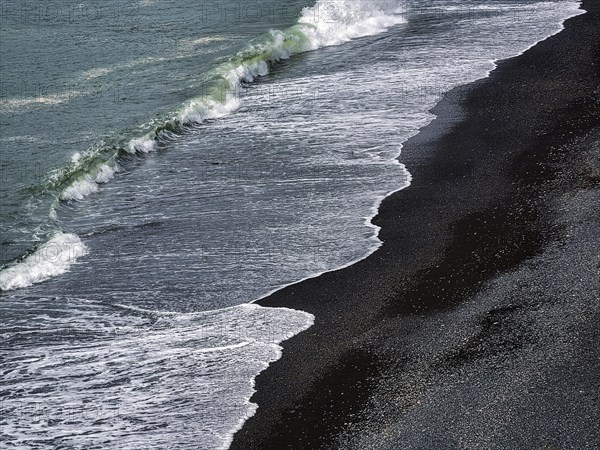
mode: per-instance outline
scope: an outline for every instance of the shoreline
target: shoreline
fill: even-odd
[[[373,221],[379,214],[379,209],[382,203],[389,197],[404,189],[409,188],[412,180],[412,176],[404,164],[400,162],[402,155],[402,147],[400,151],[393,161],[401,166],[408,174],[407,185],[389,192],[376,201],[371,209],[372,215],[365,218],[365,227],[375,229],[375,234],[368,239],[371,240],[376,240],[378,245],[363,256],[335,268],[309,275],[296,281],[291,282],[277,287],[263,295],[249,302],[249,304],[258,303],[274,294],[278,291],[314,278],[320,277],[324,274],[344,269],[370,257],[375,252],[384,244],[379,238],[379,234],[381,227],[374,224]],[[452,89],[452,90],[473,84],[489,77],[492,72],[496,70],[498,64],[505,59],[489,60],[495,66],[488,71],[484,76],[464,85],[460,85]],[[561,24],[561,28],[549,35],[537,41],[517,55],[507,59],[518,57],[540,43],[564,30],[564,22],[569,19],[565,19]],[[415,132],[415,134],[400,144],[402,146],[411,140],[425,128],[429,126],[429,123]],[[435,107],[429,111],[434,111]],[[435,116],[432,121],[436,118]]]
[[[583,8],[593,12],[567,19],[563,24],[563,30],[535,44],[519,56],[497,62],[496,67],[486,78],[452,90],[433,110],[437,117],[404,145],[400,159],[411,171],[414,180],[411,186],[387,196],[379,205],[379,211],[372,223],[380,228],[379,237],[383,242],[377,250],[355,263],[290,285],[256,301],[261,306],[280,306],[309,312],[315,316],[315,325],[284,343],[283,356],[255,379],[257,391],[251,400],[259,405],[257,412],[235,435],[231,448],[285,448],[291,445],[313,448],[330,444],[343,435],[351,443],[350,424],[366,410],[378,411],[366,403],[382,385],[382,376],[405,370],[410,373],[410,358],[396,348],[409,347],[430,316],[449,311],[476,295],[482,285],[531,259],[559,237],[546,222],[544,206],[528,189],[513,185],[532,177],[534,187],[557,177],[557,173],[535,173],[536,168],[547,161],[547,153],[531,158],[532,147],[564,141],[564,133],[579,134],[598,124],[597,117],[580,127],[575,126],[562,131],[555,126],[572,117],[560,108],[575,100],[564,90],[574,83],[584,89],[590,88],[588,63],[588,79],[571,83],[569,69],[583,79],[582,70],[549,64],[548,57],[565,60],[576,58],[564,47],[575,43],[579,52],[590,51],[594,41],[593,21],[598,19],[598,5],[584,0]],[[464,132],[455,131],[460,127],[479,137],[480,143],[490,146],[484,158],[473,148],[466,150]],[[383,351],[387,336],[376,336],[390,326],[401,326],[401,332],[386,340],[395,342],[394,351]],[[528,104],[516,94],[504,96],[503,83],[516,88],[525,81]],[[477,115],[486,113],[501,125],[491,134]],[[515,197],[523,197],[522,203],[534,205],[518,214],[511,210]],[[540,123],[535,115],[541,111],[557,113],[548,124]],[[465,263],[465,251],[485,256],[475,263]],[[506,223],[512,223],[516,232],[507,234],[512,240],[497,242],[505,233]],[[540,87],[537,75],[542,75],[557,86]],[[579,105],[577,114],[589,114],[589,105]],[[452,160],[443,157],[442,148],[452,149]],[[535,125],[536,132],[518,124],[518,120]],[[488,255],[499,251],[508,254],[495,260]],[[508,143],[518,150],[499,153]],[[549,97],[558,89],[563,99]],[[525,143],[513,140],[511,134],[518,134]],[[510,127],[524,132],[520,134],[506,132]],[[500,217],[492,227],[486,219]],[[448,276],[458,282],[439,283]],[[483,238],[476,238],[478,230],[486,230]],[[509,75],[517,70],[524,79]],[[522,115],[518,119],[508,116],[516,112]],[[507,104],[493,104],[494,97]],[[460,270],[450,268],[452,264],[462,265]],[[495,135],[481,137],[482,132]]]

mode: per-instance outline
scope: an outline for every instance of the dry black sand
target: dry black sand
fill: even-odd
[[[401,158],[413,176],[413,185],[385,199],[374,222],[381,227],[383,246],[370,257],[350,267],[290,286],[259,302],[265,306],[285,306],[315,314],[315,326],[285,342],[283,356],[256,379],[258,411],[235,436],[232,449],[337,448],[600,448],[600,437],[600,5],[597,0],[582,2],[588,13],[567,20],[564,30],[519,56],[500,63],[490,77],[449,92],[433,111],[438,117],[405,145]]]

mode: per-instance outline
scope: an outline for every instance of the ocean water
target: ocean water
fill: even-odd
[[[410,169],[401,165],[401,145],[434,117],[427,111],[451,88],[488,75],[496,60],[513,56],[560,29],[563,20],[580,12],[577,1],[351,0],[226,1],[108,0],[104,2],[0,0],[0,168],[1,172],[0,319],[2,336],[1,439],[6,448],[226,448],[234,433],[257,408],[250,401],[255,376],[281,355],[280,342],[310,327],[315,318],[302,311],[263,307],[250,303],[283,286],[360,260],[378,248],[377,228],[369,223],[384,196],[410,185]]]

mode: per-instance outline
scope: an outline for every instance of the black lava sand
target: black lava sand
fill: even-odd
[[[490,77],[449,92],[433,111],[438,117],[405,145],[401,158],[413,176],[413,185],[385,199],[374,222],[381,227],[383,246],[370,257],[350,267],[290,286],[259,302],[265,306],[283,306],[314,313],[316,325],[284,343],[283,357],[258,376],[253,400],[260,408],[235,436],[232,449],[376,448],[600,448],[600,55],[600,3],[596,0],[582,2],[588,13],[567,20],[563,31],[518,56],[500,63]]]

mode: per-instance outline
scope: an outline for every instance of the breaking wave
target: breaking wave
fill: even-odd
[[[305,8],[297,24],[285,30],[272,30],[254,41],[246,48],[225,62],[213,69],[198,96],[188,101],[170,116],[158,123],[154,122],[142,126],[140,135],[109,145],[103,144],[91,150],[70,165],[54,173],[49,182],[51,188],[57,191],[60,200],[79,200],[98,190],[98,186],[112,179],[119,170],[119,161],[126,156],[145,154],[155,150],[163,143],[206,121],[224,117],[240,107],[240,91],[245,83],[250,83],[259,77],[267,75],[272,64],[297,54],[329,46],[341,44],[355,38],[381,33],[391,26],[405,22],[403,16],[396,13],[397,8],[390,10],[389,3],[365,3],[348,0],[336,3],[336,11],[324,9],[324,2],[320,0],[312,7]]]
[[[77,235],[58,232],[46,242],[37,247],[32,253],[26,256],[12,266],[7,268],[0,273],[0,290],[10,290],[29,286],[33,284],[64,273],[80,257],[87,253],[87,248]]]

